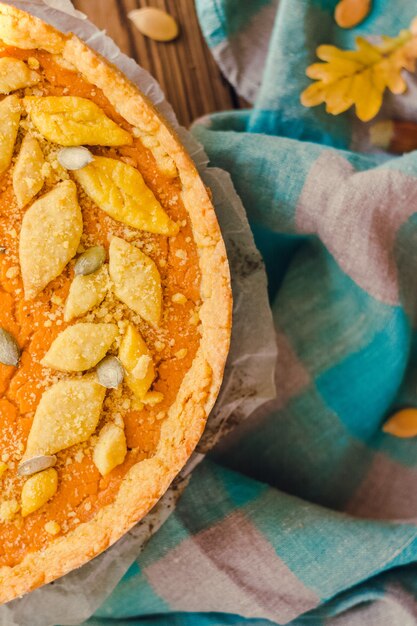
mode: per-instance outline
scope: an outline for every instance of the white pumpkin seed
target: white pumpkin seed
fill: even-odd
[[[144,35],[156,41],[167,42],[174,40],[179,35],[179,28],[177,23],[174,18],[163,10],[153,7],[142,7],[144,8],[134,10],[128,13],[128,16],[140,32]]]
[[[7,251],[6,247],[2,246],[0,246],[0,254],[5,254]]]
[[[57,459],[55,455],[39,455],[41,456],[36,456],[21,463],[18,468],[18,474],[21,476],[30,476],[55,466]]]
[[[17,342],[13,336],[9,332],[4,329],[0,327],[0,363],[10,366],[17,366],[19,362],[20,356],[20,349]]]
[[[88,275],[93,273],[99,269],[103,264],[105,260],[106,256],[105,249],[101,246],[95,246],[88,249],[78,257],[74,267],[74,271],[76,275]]]
[[[61,166],[68,170],[72,171],[81,169],[86,166],[93,161],[94,158],[92,154],[87,148],[83,147],[66,147],[68,148],[63,148],[58,152],[57,159]]]
[[[117,388],[122,383],[124,376],[124,369],[119,359],[113,356],[107,356],[97,366],[96,370],[98,381],[104,387],[111,389]]]

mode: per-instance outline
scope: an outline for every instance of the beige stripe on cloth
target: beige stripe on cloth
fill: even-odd
[[[221,439],[216,447],[216,453],[225,454],[231,447],[235,449],[239,445],[239,441],[249,433],[258,429],[265,420],[268,420],[273,412],[283,409],[292,398],[300,394],[309,387],[312,381],[309,373],[302,362],[298,357],[288,337],[278,328],[276,323],[276,340],[278,355],[275,372],[275,381],[277,392],[277,397],[273,400],[263,405],[246,420],[230,433]]]
[[[168,602],[173,610],[204,612],[215,611],[233,614],[239,606],[239,614],[248,618],[262,618],[285,623],[318,605],[319,598],[298,579],[277,555],[273,547],[241,512],[236,512],[218,524],[184,541],[164,557],[144,570],[145,575],[155,591]],[[254,563],[253,554],[257,557]]]
[[[366,476],[358,489],[349,502],[345,511],[353,515],[373,519],[381,519],[413,522],[417,521],[417,469],[412,467],[405,467],[381,453],[376,453]]]
[[[300,232],[317,234],[343,270],[363,289],[379,301],[392,305],[398,304],[399,298],[398,276],[394,253],[394,247],[398,229],[417,209],[417,179],[398,171],[379,168],[357,173],[351,164],[335,151],[325,150],[311,167],[300,197],[296,213],[296,224]]]

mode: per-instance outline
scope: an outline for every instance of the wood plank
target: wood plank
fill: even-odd
[[[237,101],[230,86],[221,74],[208,49],[200,30],[193,0],[104,0],[74,0],[74,5],[88,16],[98,27],[106,30],[109,36],[113,38],[122,51],[131,56],[157,79],[174,109],[181,123],[187,127],[193,120],[210,112],[234,108]],[[163,43],[155,42],[139,33],[127,16],[129,11],[146,6],[154,6],[166,10],[176,18],[180,26],[181,32],[179,38],[175,42]]]

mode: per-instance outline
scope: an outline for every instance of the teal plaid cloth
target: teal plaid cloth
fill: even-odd
[[[307,110],[299,104],[299,93],[309,84],[304,68],[315,59],[314,49],[322,42],[351,47],[356,35],[395,34],[417,14],[417,3],[406,0],[375,0],[371,16],[355,31],[341,31],[332,18],[337,0],[281,0],[279,6],[272,0],[197,0],[203,32],[222,69],[254,106],[253,110],[216,114],[194,126],[195,136],[204,144],[212,163],[228,170],[245,206],[267,266],[279,353],[276,401],[237,430],[196,471],[176,511],[151,541],[105,604],[89,622],[90,626],[146,624],[154,626],[203,626],[284,624],[322,626],[406,626],[417,623],[417,440],[399,440],[381,432],[381,423],[397,408],[417,405],[417,154],[394,159],[352,149],[366,143],[368,129],[349,113],[333,118],[320,109]],[[417,103],[414,82],[409,89],[414,98],[388,99],[384,111],[417,119]]]

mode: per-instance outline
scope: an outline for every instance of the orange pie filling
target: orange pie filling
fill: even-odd
[[[123,478],[131,466],[155,453],[162,424],[199,347],[200,274],[196,247],[186,211],[181,200],[181,187],[174,162],[150,136],[145,136],[119,116],[101,91],[46,52],[1,48],[0,61],[0,293],[0,567],[17,565],[28,553],[42,549],[57,536],[64,536],[74,527],[93,518],[99,509],[113,501]]]

